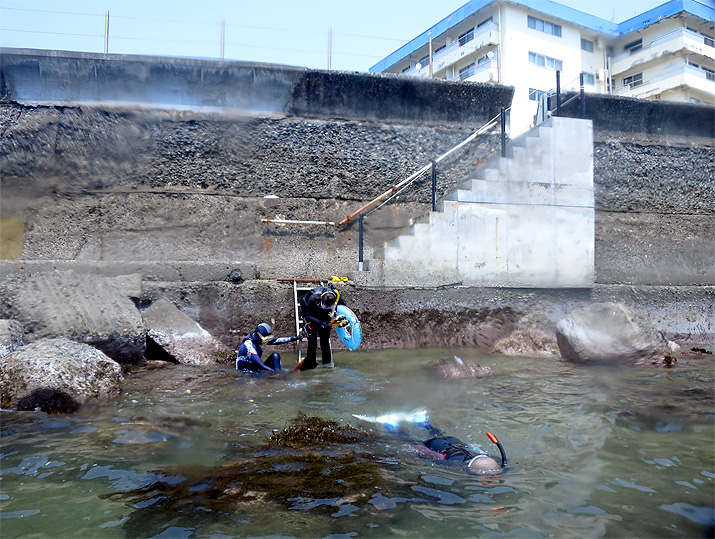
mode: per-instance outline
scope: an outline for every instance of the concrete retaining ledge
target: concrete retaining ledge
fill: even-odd
[[[514,88],[495,84],[416,79],[412,77],[312,70],[302,67],[246,62],[114,54],[105,54],[11,48],[0,48],[0,96],[1,100],[30,105],[74,105],[164,109],[186,111],[273,114],[283,113],[310,116],[331,116],[377,120],[399,120],[425,122],[465,122],[481,124],[499,114],[500,108],[511,105]]]
[[[114,277],[137,274],[145,281],[195,282],[197,281],[208,282],[224,281],[233,282],[256,279],[258,276],[255,264],[243,262],[221,262],[165,261],[84,261],[62,260],[18,260],[18,261],[0,261],[0,279],[6,279],[12,275],[40,273],[55,271],[66,271],[71,270],[78,274],[90,274]]]

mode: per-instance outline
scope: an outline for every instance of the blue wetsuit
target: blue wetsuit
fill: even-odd
[[[279,353],[272,353],[264,363],[261,358],[263,351],[260,345],[260,338],[255,337],[255,332],[246,336],[243,341],[237,352],[236,369],[253,371],[262,370],[272,371],[276,372],[282,370]],[[275,338],[267,342],[268,345],[281,344],[292,342],[299,339],[296,335],[289,337],[281,337]]]

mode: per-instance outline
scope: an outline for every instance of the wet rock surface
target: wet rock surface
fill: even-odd
[[[23,324],[28,342],[43,338],[64,337],[94,346],[120,363],[137,363],[144,357],[146,333],[139,312],[133,302],[116,288],[109,279],[98,275],[78,275],[72,271],[56,272],[22,275],[9,278],[0,284],[0,296],[6,315]]]
[[[561,358],[556,337],[556,325],[542,313],[530,313],[518,320],[514,332],[496,342],[491,350],[495,353],[511,356],[519,356],[538,357]]]
[[[39,409],[49,413],[62,413],[73,412],[82,404],[94,400],[114,397],[122,390],[123,378],[120,365],[95,348],[63,338],[41,339],[22,347],[0,359],[0,405],[6,409],[29,410]]]
[[[24,330],[22,324],[14,320],[10,320],[0,319],[0,358],[7,355],[24,344]]]
[[[670,355],[670,348],[663,332],[652,325],[649,320],[622,304],[614,303],[598,303],[579,308],[560,320],[556,325],[558,346],[563,358],[577,363],[592,364],[610,364],[639,365],[657,363],[663,358]]]
[[[173,303],[163,297],[142,311],[142,317],[147,329],[148,348],[147,355],[157,357],[177,363],[197,365],[203,365],[219,363],[226,358],[233,359],[231,351],[196,322],[177,308]],[[160,347],[161,351],[153,348]]]

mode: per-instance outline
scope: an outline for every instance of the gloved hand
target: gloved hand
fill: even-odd
[[[344,315],[340,315],[330,320],[329,324],[334,327],[344,327],[348,325],[349,325],[349,323],[347,319],[346,319]]]
[[[321,327],[324,329],[328,329],[332,327],[332,326],[331,322],[321,322]]]

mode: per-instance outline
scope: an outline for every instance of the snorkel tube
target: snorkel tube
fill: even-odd
[[[504,450],[502,445],[495,436],[491,433],[487,431],[486,435],[490,440],[493,443],[497,446],[500,452],[502,461],[501,464],[502,468],[505,468],[507,463],[507,458]]]

